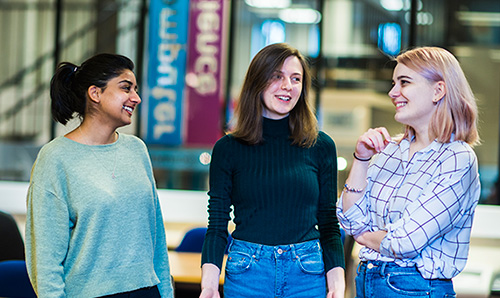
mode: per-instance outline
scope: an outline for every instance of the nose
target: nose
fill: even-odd
[[[131,99],[131,101],[137,104],[141,103],[142,100],[141,99],[137,91],[134,91],[130,99]]]
[[[392,88],[390,89],[388,93],[389,97],[394,98],[396,98],[399,94],[399,87],[398,89],[397,84],[394,84]]]
[[[291,79],[289,78],[284,77],[282,81],[281,88],[284,90],[290,90],[291,88]]]

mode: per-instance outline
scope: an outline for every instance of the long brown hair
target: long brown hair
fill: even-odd
[[[298,50],[285,43],[277,43],[266,46],[258,52],[252,60],[247,71],[239,98],[235,113],[236,117],[236,123],[232,135],[249,144],[253,145],[261,143],[263,139],[262,125],[263,119],[263,103],[262,96],[267,87],[270,85],[272,75],[281,68],[284,62],[288,57],[293,56],[298,57],[303,69],[303,82],[301,94],[295,107],[290,113],[289,118],[292,143],[302,147],[310,147],[315,144],[318,134],[318,127],[317,120],[313,112],[308,100],[311,84],[311,75],[309,66],[306,60]]]
[[[429,127],[429,136],[437,140],[442,143],[449,143],[453,133],[454,135],[454,140],[464,141],[472,146],[477,145],[480,141],[477,129],[477,107],[474,95],[457,59],[451,53],[444,49],[436,47],[420,47],[403,53],[396,58],[396,61],[417,72],[431,82],[435,82],[444,81],[446,88],[446,94],[442,99],[438,101],[436,109],[432,116]],[[415,134],[413,128],[406,126],[403,138],[408,138]]]

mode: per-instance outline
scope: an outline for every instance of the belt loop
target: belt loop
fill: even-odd
[[[356,271],[357,275],[358,274],[361,272],[361,268],[364,264],[363,265],[363,261],[360,261],[358,264]]]
[[[260,258],[260,256],[262,249],[262,245],[257,245],[254,255],[255,258],[258,259]]]
[[[290,249],[292,256],[292,258],[296,258],[297,257],[296,248],[294,244],[292,244],[290,245]]]
[[[229,241],[228,246],[228,252],[230,252],[231,251],[234,244],[234,239],[231,239],[231,241]]]
[[[387,263],[388,262],[381,262],[381,267],[379,273],[380,271],[380,274],[382,277],[385,276],[385,270]]]

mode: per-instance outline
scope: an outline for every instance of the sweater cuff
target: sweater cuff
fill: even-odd
[[[206,242],[204,242],[202,250],[202,254],[201,265],[205,264],[206,263],[210,263],[216,265],[221,271],[225,252],[225,246],[227,245],[221,246],[221,244],[219,243],[214,243],[212,244],[217,247],[215,249],[209,249],[210,245]]]
[[[345,266],[344,251],[342,243],[338,244],[335,244],[335,248],[334,246],[330,251],[323,251],[323,258],[325,269],[325,273],[332,269],[333,268],[337,267],[341,267],[345,269]]]

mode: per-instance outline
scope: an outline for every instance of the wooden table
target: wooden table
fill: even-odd
[[[180,283],[201,284],[201,253],[191,253],[171,251],[169,250],[168,252],[170,268],[171,275],[172,275],[176,283]],[[218,283],[222,285],[224,281],[224,271],[223,269]],[[224,259],[224,264],[225,262],[226,256]]]

